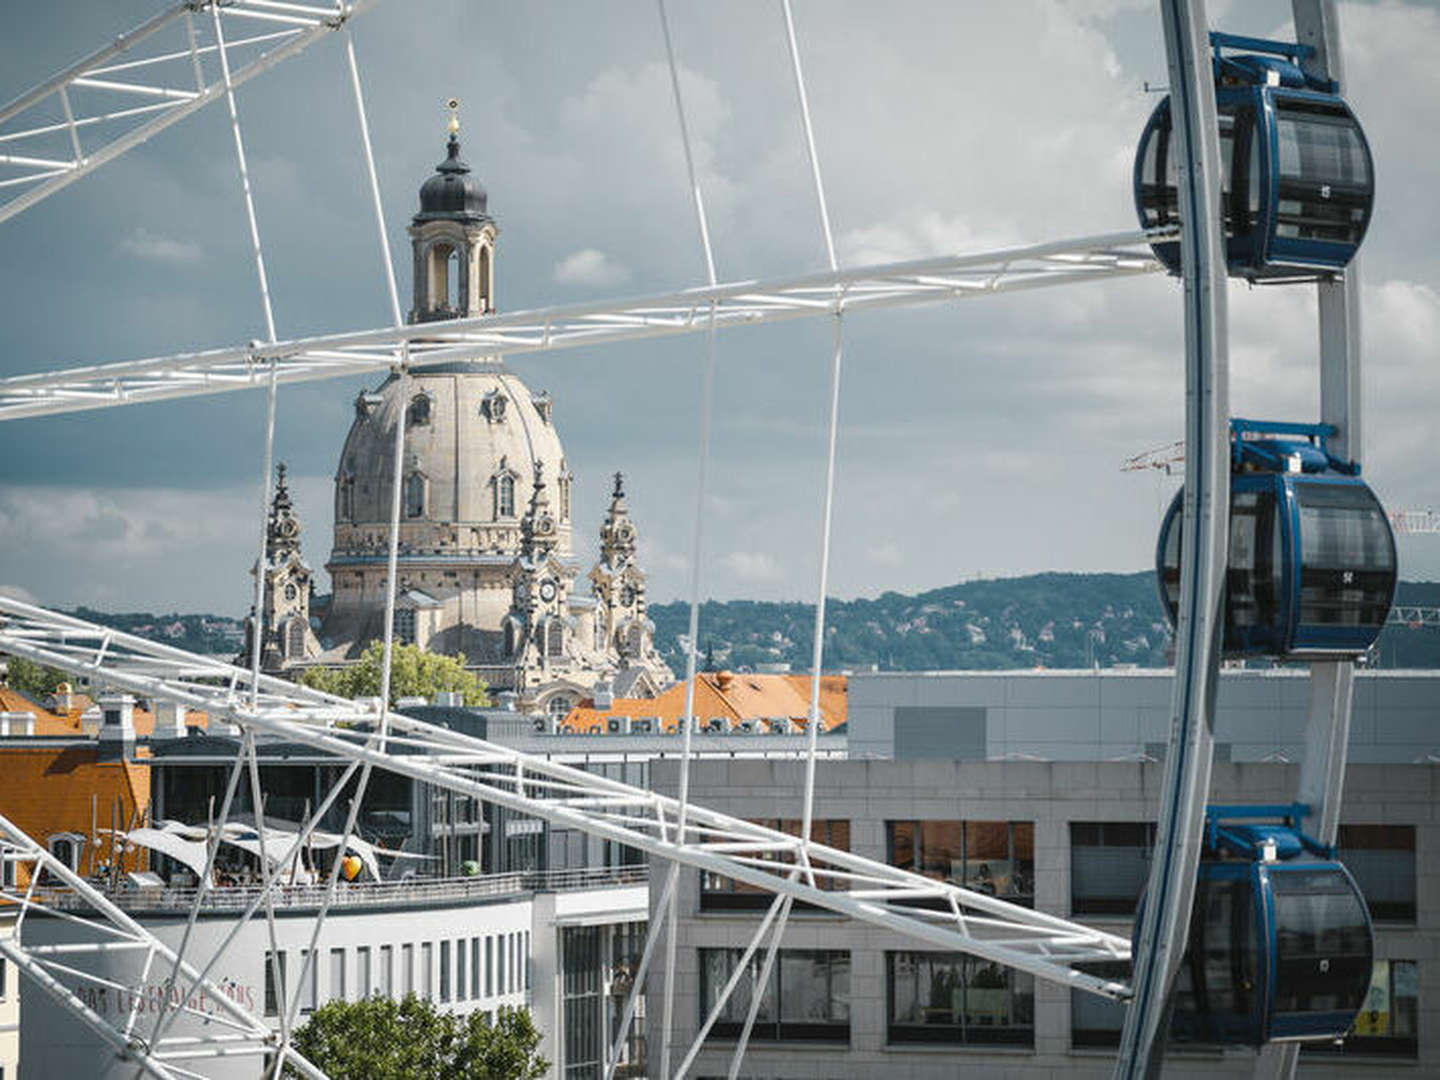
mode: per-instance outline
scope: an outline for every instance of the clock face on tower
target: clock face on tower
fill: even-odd
[[[279,535],[288,539],[292,539],[299,534],[299,523],[292,519],[284,519],[277,524],[277,531]]]
[[[548,580],[541,583],[539,590],[540,598],[547,603],[554,600],[557,591],[554,582]]]

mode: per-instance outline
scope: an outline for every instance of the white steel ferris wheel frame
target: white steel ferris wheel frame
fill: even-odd
[[[710,285],[658,296],[403,327],[391,277],[392,327],[287,341],[275,338],[233,98],[234,87],[345,24],[360,4],[327,7],[276,0],[188,0],[0,109],[0,165],[31,170],[0,183],[26,190],[0,207],[2,222],[213,100],[228,96],[268,324],[268,343],[0,379],[0,421],[266,386],[288,383],[437,362],[453,358],[541,351],[1003,292],[1158,271],[1145,245],[1173,233],[1128,232],[991,253],[841,269],[835,261],[802,85],[801,101],[831,264],[830,272],[767,282],[717,283],[705,234]],[[255,736],[288,738],[350,762],[350,769],[378,767],[624,843],[671,862],[666,896],[673,896],[675,867],[689,866],[759,886],[778,898],[749,947],[752,955],[778,910],[782,923],[795,899],[898,931],[932,946],[971,953],[1083,991],[1125,1001],[1130,987],[1076,970],[1077,963],[1128,958],[1130,944],[1121,938],[703,809],[387,712],[355,704],[10,600],[0,599],[0,650],[62,668],[103,684],[196,709],[241,725],[256,786]],[[1317,684],[1311,720],[1318,752],[1308,756],[1301,790],[1320,806],[1330,833],[1337,813],[1350,694],[1349,665],[1326,665]],[[1324,410],[1359,442],[1354,277],[1321,289]],[[148,1043],[131,1029],[99,1033],[153,1075],[187,1075],[163,1059],[230,1053],[217,1042],[165,1040],[163,1023]],[[1165,995],[1151,991],[1127,1026],[1121,1074],[1159,1060],[1155,1039]],[[1294,0],[1300,32],[1319,41],[1321,62],[1339,69],[1332,0]],[[3,947],[35,982],[92,1027],[98,1019],[76,1011],[43,959],[14,942]],[[175,983],[191,982],[177,1012],[206,977],[136,926],[125,926],[135,946],[170,962]],[[125,70],[149,73],[186,58],[194,67],[195,90],[110,76]],[[1194,743],[1201,767],[1169,796],[1186,801],[1180,820],[1192,818],[1208,777],[1208,742]],[[245,1038],[307,1070],[290,1048],[288,1024],[267,1039],[249,1016],[234,1017]],[[133,50],[178,19],[186,22],[188,49],[142,56]],[[0,847],[47,868],[54,859],[0,819]],[[1187,898],[1168,906],[1162,944],[1173,962],[1183,944]],[[4,125],[53,95],[65,119],[11,132]],[[1171,24],[1203,28],[1203,0],[1161,0]],[[63,131],[73,152],[56,158],[11,151]],[[225,42],[221,17],[268,23],[271,33]],[[150,118],[86,152],[81,136],[141,116]],[[118,95],[125,104],[77,109],[71,91]],[[229,51],[273,42],[278,45],[230,71]],[[1181,624],[1208,621],[1207,600],[1182,602]],[[1204,85],[1199,63],[1184,73],[1171,55],[1174,86]],[[1195,558],[1224,561],[1224,539],[1200,539]],[[192,15],[209,9],[215,44],[200,45]],[[1214,433],[1187,430],[1189,457],[1201,460]],[[1203,682],[1215,658],[1191,649],[1190,678]],[[200,56],[218,51],[225,78],[206,83]],[[1209,707],[1203,703],[1176,707],[1193,729]],[[369,147],[352,48],[349,56],[368,159]],[[702,1028],[679,1070],[685,1072],[706,1033]],[[1293,1067],[1293,1054],[1273,1064],[1279,1076]],[[1223,306],[1209,326],[1224,335]],[[1187,870],[1179,864],[1165,875],[1180,880]],[[797,82],[800,60],[789,25]],[[1187,289],[1196,271],[1187,253]],[[692,170],[703,235],[707,230]],[[226,805],[241,773],[238,759]]]
[[[902,934],[931,948],[964,952],[1082,991],[1121,1001],[1130,993],[1125,982],[1086,973],[1074,965],[1128,959],[1128,939],[693,805],[539,757],[263,675],[254,680],[250,671],[0,596],[0,650],[150,699],[168,701],[238,725],[247,734],[280,737],[352,764],[300,830],[311,831],[361,763],[639,849],[672,864],[719,875],[774,893],[788,904],[799,901]],[[194,1040],[136,1031],[132,1022],[117,1039],[112,1029],[100,1034],[156,1076],[170,1076],[161,1063],[178,1054],[205,1056]],[[3,947],[42,989],[92,1027],[106,1022],[79,1009],[76,996],[43,970],[48,959],[14,942]],[[178,967],[181,958],[127,919],[131,936]],[[264,1038],[251,1031],[255,1052],[292,1051],[283,1032]],[[225,945],[198,972],[184,971],[196,987],[208,977]],[[0,902],[34,904],[32,899],[0,887]],[[22,843],[26,838],[0,817],[0,844],[8,834]],[[30,840],[20,858],[49,857]],[[93,976],[69,966],[64,973],[82,981]],[[702,1030],[685,1061],[688,1066],[705,1037]],[[771,924],[767,918],[752,943],[752,950]],[[71,873],[64,880],[77,887],[85,884]],[[267,827],[257,816],[262,842]]]

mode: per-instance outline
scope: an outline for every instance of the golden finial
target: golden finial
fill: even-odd
[[[460,127],[458,118],[459,100],[453,97],[446,100],[445,107],[450,111],[450,119],[448,125],[448,130],[452,136],[457,136]]]

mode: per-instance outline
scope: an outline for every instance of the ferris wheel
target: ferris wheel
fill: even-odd
[[[0,854],[32,869],[26,885],[3,886],[0,901],[30,914],[41,867],[85,902],[99,939],[48,949],[0,938],[0,954],[136,1071],[159,1077],[204,1075],[205,1062],[246,1055],[276,1077],[285,1068],[322,1076],[291,1044],[305,973],[273,1027],[211,978],[219,951],[201,950],[193,932],[237,788],[246,783],[261,805],[257,739],[276,736],[345,762],[340,778],[290,837],[272,833],[256,815],[263,886],[243,916],[275,920],[266,844],[303,844],[354,781],[341,847],[352,839],[360,800],[377,768],[638,849],[668,868],[605,1072],[611,1076],[650,974],[663,975],[661,1075],[684,1076],[753,956],[769,971],[794,904],[811,905],[1130,1006],[1114,1075],[1137,1078],[1156,1066],[1173,1031],[1262,1047],[1256,1068],[1277,1076],[1294,1070],[1296,1039],[1333,1039],[1347,1029],[1371,930],[1352,880],[1334,855],[1356,657],[1372,644],[1393,605],[1396,569],[1390,521],[1360,476],[1358,273],[1351,262],[1366,233],[1374,196],[1373,164],[1363,130],[1344,99],[1334,0],[1293,0],[1298,43],[1210,34],[1202,0],[1161,0],[1171,89],[1142,132],[1133,181],[1140,229],[993,251],[851,267],[838,261],[790,2],[782,0],[783,27],[827,270],[777,280],[720,281],[665,4],[657,3],[706,283],[642,297],[406,325],[396,287],[351,24],[368,4],[186,0],[0,108],[2,223],[215,101],[225,100],[267,336],[245,344],[0,379],[0,421],[250,390],[267,395],[266,427],[258,435],[262,508],[270,504],[277,394],[288,384],[383,371],[404,382],[422,366],[480,355],[541,353],[599,343],[695,334],[705,342],[688,640],[697,642],[718,333],[734,327],[821,316],[831,320],[827,444],[802,824],[797,836],[709,810],[688,797],[693,724],[683,724],[679,797],[670,798],[389,711],[405,425],[396,424],[381,695],[372,703],[345,700],[261,673],[258,618],[248,670],[0,597],[0,650],[237,725],[242,736],[180,946],[168,945],[12,823],[0,818]],[[811,841],[840,391],[847,315],[866,309],[948,301],[1167,271],[1181,276],[1186,344],[1186,487],[1164,524],[1158,563],[1178,641],[1171,738],[1150,887],[1132,940]],[[235,88],[331,35],[342,41],[391,316],[378,328],[286,339],[278,335]],[[1248,941],[1270,993],[1229,1014],[1203,1003],[1165,1029],[1176,981],[1185,977],[1195,898],[1219,887],[1239,888],[1255,910],[1279,910],[1287,891],[1326,892],[1351,934],[1326,992],[1342,1005],[1298,1020],[1275,1004],[1283,979],[1314,977],[1284,968],[1274,918]],[[1222,654],[1294,658],[1312,663],[1309,750],[1294,799],[1276,807],[1207,807],[1215,676]],[[1228,411],[1226,277],[1317,288],[1321,331],[1321,414],[1315,423],[1233,420]],[[677,881],[682,866],[724,876],[774,895],[724,992],[688,1048],[674,1043]],[[153,1015],[102,1016],[73,986],[86,981],[85,956],[133,950],[145,971],[164,972],[168,992]],[[310,963],[339,885],[337,858],[311,933]],[[1093,975],[1086,966],[1134,958],[1133,979]],[[761,998],[755,993],[729,1072],[737,1075]],[[688,649],[685,716],[693,716],[696,655]],[[1339,536],[1365,539],[1343,559],[1332,557]],[[224,1014],[195,1023],[201,994]],[[34,122],[32,109],[59,105],[61,120]]]

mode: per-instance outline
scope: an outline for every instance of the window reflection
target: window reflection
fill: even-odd
[[[1034,1045],[1034,998],[1033,977],[990,962],[951,953],[888,953],[889,1041],[982,1044]]]

